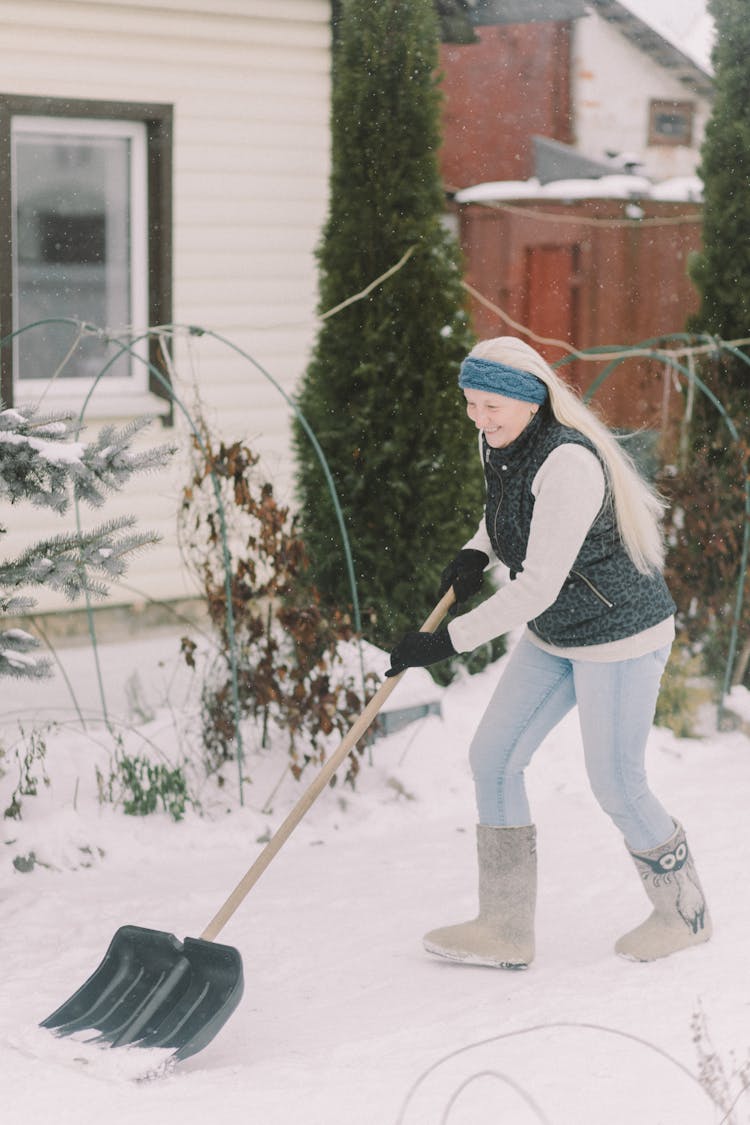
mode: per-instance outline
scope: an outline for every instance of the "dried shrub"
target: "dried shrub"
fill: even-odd
[[[700,1003],[693,1014],[691,1021],[692,1037],[696,1050],[699,1067],[698,1079],[716,1108],[723,1113],[719,1125],[739,1125],[740,1119],[737,1113],[738,1105],[750,1087],[750,1057],[740,1062],[732,1052],[726,1063],[718,1053],[710,1037],[707,1020]],[[742,1119],[747,1120],[743,1111]]]
[[[293,775],[298,778],[308,762],[324,762],[329,736],[344,734],[366,703],[340,656],[340,644],[354,637],[349,615],[322,606],[318,593],[305,578],[308,564],[305,550],[288,509],[276,501],[271,484],[259,478],[257,455],[240,442],[214,445],[204,425],[200,443],[194,442],[194,472],[184,491],[181,512],[181,532],[190,563],[201,581],[211,621],[218,635],[220,654],[206,676],[202,688],[202,739],[208,768],[213,771],[235,755],[235,715],[230,653],[236,651],[240,719],[253,721],[260,745],[265,745],[270,725],[284,732]],[[221,509],[230,545],[231,626],[228,611]],[[187,663],[195,663],[195,643],[184,637],[181,647]],[[352,753],[346,778],[352,784],[360,764]]]

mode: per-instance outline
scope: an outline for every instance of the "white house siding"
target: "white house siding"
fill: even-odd
[[[641,173],[655,180],[694,175],[699,159],[699,150],[710,109],[709,102],[677,79],[645,52],[626,39],[616,27],[592,11],[574,23],[572,76],[575,116],[576,146],[589,157],[601,160],[608,151],[634,154],[642,163]],[[663,100],[691,101],[696,104],[692,146],[648,146],[649,104],[652,99]]]
[[[109,0],[4,0],[0,6],[1,90],[8,94],[162,103],[174,105],[173,322],[209,328],[250,354],[292,395],[305,366],[315,334],[316,268],[314,254],[327,208],[329,157],[330,6],[327,0],[133,0],[123,3]],[[194,381],[215,432],[227,440],[246,439],[263,457],[264,472],[284,501],[291,498],[293,476],[289,435],[290,412],[283,398],[253,365],[207,336],[176,341],[175,356],[179,392],[192,408]],[[122,513],[135,513],[141,526],[159,531],[164,541],[132,562],[126,582],[155,600],[185,597],[195,589],[179,559],[174,517],[185,468],[186,428],[178,413],[175,429],[152,428],[150,440],[176,440],[181,448],[171,471],[136,481],[87,522]],[[3,555],[15,554],[29,539],[63,529],[61,520],[25,505],[1,516],[10,533],[2,540]],[[124,604],[141,597],[119,587],[109,601]],[[58,609],[61,599],[42,591],[39,609]]]

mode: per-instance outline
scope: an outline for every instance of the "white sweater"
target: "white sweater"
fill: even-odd
[[[535,502],[523,569],[512,582],[508,581],[477,608],[452,620],[447,628],[456,652],[467,652],[534,619],[553,604],[569,574],[585,538],[601,507],[605,494],[605,479],[601,465],[593,453],[578,444],[564,444],[553,450],[536,473],[531,487]],[[633,636],[599,645],[562,648],[543,643],[530,629],[526,633],[536,645],[546,651],[572,659],[609,661],[633,658],[669,645],[674,637],[674,618],[670,618]],[[486,552],[492,565],[499,562],[492,549],[483,518],[476,533],[464,546]]]

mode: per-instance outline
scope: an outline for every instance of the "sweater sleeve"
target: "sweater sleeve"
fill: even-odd
[[[456,652],[467,652],[534,619],[554,603],[573,565],[585,538],[601,507],[605,494],[604,472],[596,456],[582,446],[567,443],[554,450],[540,467],[532,483],[535,502],[523,569],[513,581],[504,586],[473,610],[454,619],[447,627]]]
[[[471,549],[483,551],[487,555],[490,560],[490,565],[498,561],[493,550],[488,533],[487,533],[485,520],[483,516],[475,533],[464,545],[462,549]]]

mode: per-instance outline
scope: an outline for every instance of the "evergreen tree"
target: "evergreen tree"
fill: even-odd
[[[440,38],[444,42],[464,44],[476,42],[477,38],[471,19],[471,0],[433,0],[439,23]],[[338,42],[338,30],[342,16],[342,7],[346,0],[331,0],[331,21],[334,49]]]
[[[438,17],[441,41],[446,42],[464,44],[477,42],[477,37],[470,19],[471,3],[467,0],[433,0]]]
[[[148,422],[140,420],[119,431],[110,426],[103,428],[92,443],[80,442],[80,425],[65,415],[38,416],[35,410],[2,409],[0,403],[0,500],[12,504],[23,501],[64,515],[73,498],[96,508],[103,504],[108,493],[119,489],[134,473],[161,466],[172,452],[167,446],[136,453],[130,447],[134,437]],[[107,593],[106,581],[123,575],[128,555],[157,539],[153,534],[130,531],[135,521],[128,517],[109,521],[92,531],[63,533],[37,542],[14,558],[0,561],[0,617],[23,615],[34,606],[34,600],[18,591],[43,585],[64,594],[70,601],[85,593],[100,597]],[[51,674],[49,662],[31,655],[39,642],[23,629],[0,629],[0,676],[41,677]],[[0,524],[0,536],[8,531]]]
[[[457,384],[458,367],[472,342],[462,287],[458,249],[443,223],[444,202],[436,156],[439,144],[438,35],[433,0],[344,0],[338,32],[332,100],[332,166],[329,213],[319,253],[321,313],[360,292],[412,250],[406,265],[366,296],[324,321],[297,401],[325,453],[342,505],[351,542],[366,636],[387,645],[402,628],[413,627],[433,603],[439,572],[473,529],[482,501],[481,473],[473,429],[463,416]],[[320,465],[300,424],[295,431],[301,528],[310,558],[310,577],[325,599],[342,608],[351,602],[338,526]]]
[[[693,433],[689,462],[681,473],[666,472],[660,482],[670,502],[667,531],[669,545],[667,577],[677,603],[682,631],[699,650],[707,670],[723,677],[731,644],[744,528],[748,421],[750,406],[750,367],[725,351],[702,362],[700,376],[727,409],[745,442],[744,448],[731,440],[724,419],[707,397],[698,395],[692,421]],[[750,50],[750,26],[746,0],[709,0],[708,7],[715,21],[716,39],[712,57],[715,93],[712,114],[706,129],[699,172],[704,184],[703,250],[690,259],[690,274],[701,295],[700,309],[688,322],[691,331],[709,333],[725,341],[750,337],[750,71],[747,61]],[[748,675],[750,618],[750,579],[738,628],[742,652],[729,673],[740,682]]]
[[[691,275],[701,294],[700,311],[690,322],[693,330],[707,332],[727,340],[747,338],[750,333],[750,66],[750,25],[746,0],[709,0],[708,6],[716,24],[716,39],[712,59],[715,76],[715,100],[702,147],[699,173],[704,182],[703,249],[691,262]],[[750,407],[750,369],[742,363],[730,363],[722,373],[716,393],[730,406],[738,420],[746,418]]]

